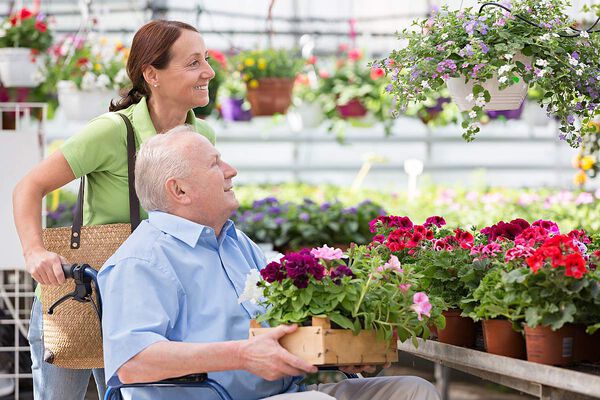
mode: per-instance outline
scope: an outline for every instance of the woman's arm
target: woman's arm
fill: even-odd
[[[26,264],[26,269],[36,281],[42,284],[60,284],[64,282],[64,276],[61,266],[61,257],[55,253],[47,251],[44,247],[42,239],[41,217],[41,206],[43,197],[50,192],[61,187],[75,179],[72,171],[61,151],[56,151],[31,170],[15,187],[13,193],[13,213],[16,227],[21,243],[22,249]]]

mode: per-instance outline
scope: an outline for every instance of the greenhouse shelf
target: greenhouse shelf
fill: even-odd
[[[418,349],[408,342],[403,343],[398,342],[398,350],[435,362],[446,367],[452,368],[531,395],[543,400],[577,400],[600,399],[600,365],[584,364],[571,368],[560,368],[491,354],[480,351],[446,344],[430,340],[426,341],[418,338]],[[447,382],[443,382],[442,387],[447,386]]]

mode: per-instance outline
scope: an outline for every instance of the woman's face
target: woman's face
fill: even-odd
[[[180,36],[171,48],[171,60],[165,69],[157,70],[156,78],[158,86],[151,88],[154,94],[171,102],[178,103],[187,110],[196,107],[207,105],[209,101],[208,82],[216,75],[207,60],[208,56],[206,47],[200,33],[184,29]]]

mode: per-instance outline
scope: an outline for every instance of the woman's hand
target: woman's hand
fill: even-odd
[[[64,258],[57,254],[44,249],[40,249],[29,253],[25,257],[26,265],[26,269],[38,283],[46,285],[59,285],[65,282],[65,278],[61,263],[65,263],[67,262]]]

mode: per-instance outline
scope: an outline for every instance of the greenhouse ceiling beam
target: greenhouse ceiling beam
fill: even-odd
[[[275,35],[289,35],[294,36],[308,34],[317,36],[347,36],[347,31],[332,31],[326,32],[324,31],[294,30],[292,31],[275,31]],[[267,30],[211,30],[207,29],[202,31],[203,34],[210,33],[228,35],[268,35]],[[372,37],[396,37],[396,33],[394,33],[360,31],[356,34],[360,36],[364,34],[369,35]],[[110,28],[108,29],[102,29],[102,33],[130,33],[135,31],[137,29],[127,28],[120,28],[118,29]],[[69,33],[76,32],[78,29],[59,29],[61,28],[53,30],[58,33]]]
[[[507,171],[525,171],[529,172],[536,171],[551,171],[562,170],[566,174],[572,174],[570,164],[556,165],[558,164],[547,164],[521,165],[467,165],[463,164],[459,165],[432,165],[424,164],[424,172],[461,172],[471,170]],[[349,165],[317,165],[313,164],[309,165],[273,164],[268,165],[264,164],[261,165],[253,164],[251,165],[236,165],[237,170],[247,172],[263,172],[267,171],[276,172],[316,172],[321,171],[350,172],[354,173],[360,169],[361,164]],[[394,172],[403,171],[404,167],[403,164],[392,164],[382,165],[378,164],[371,167],[371,171],[388,172]]]

